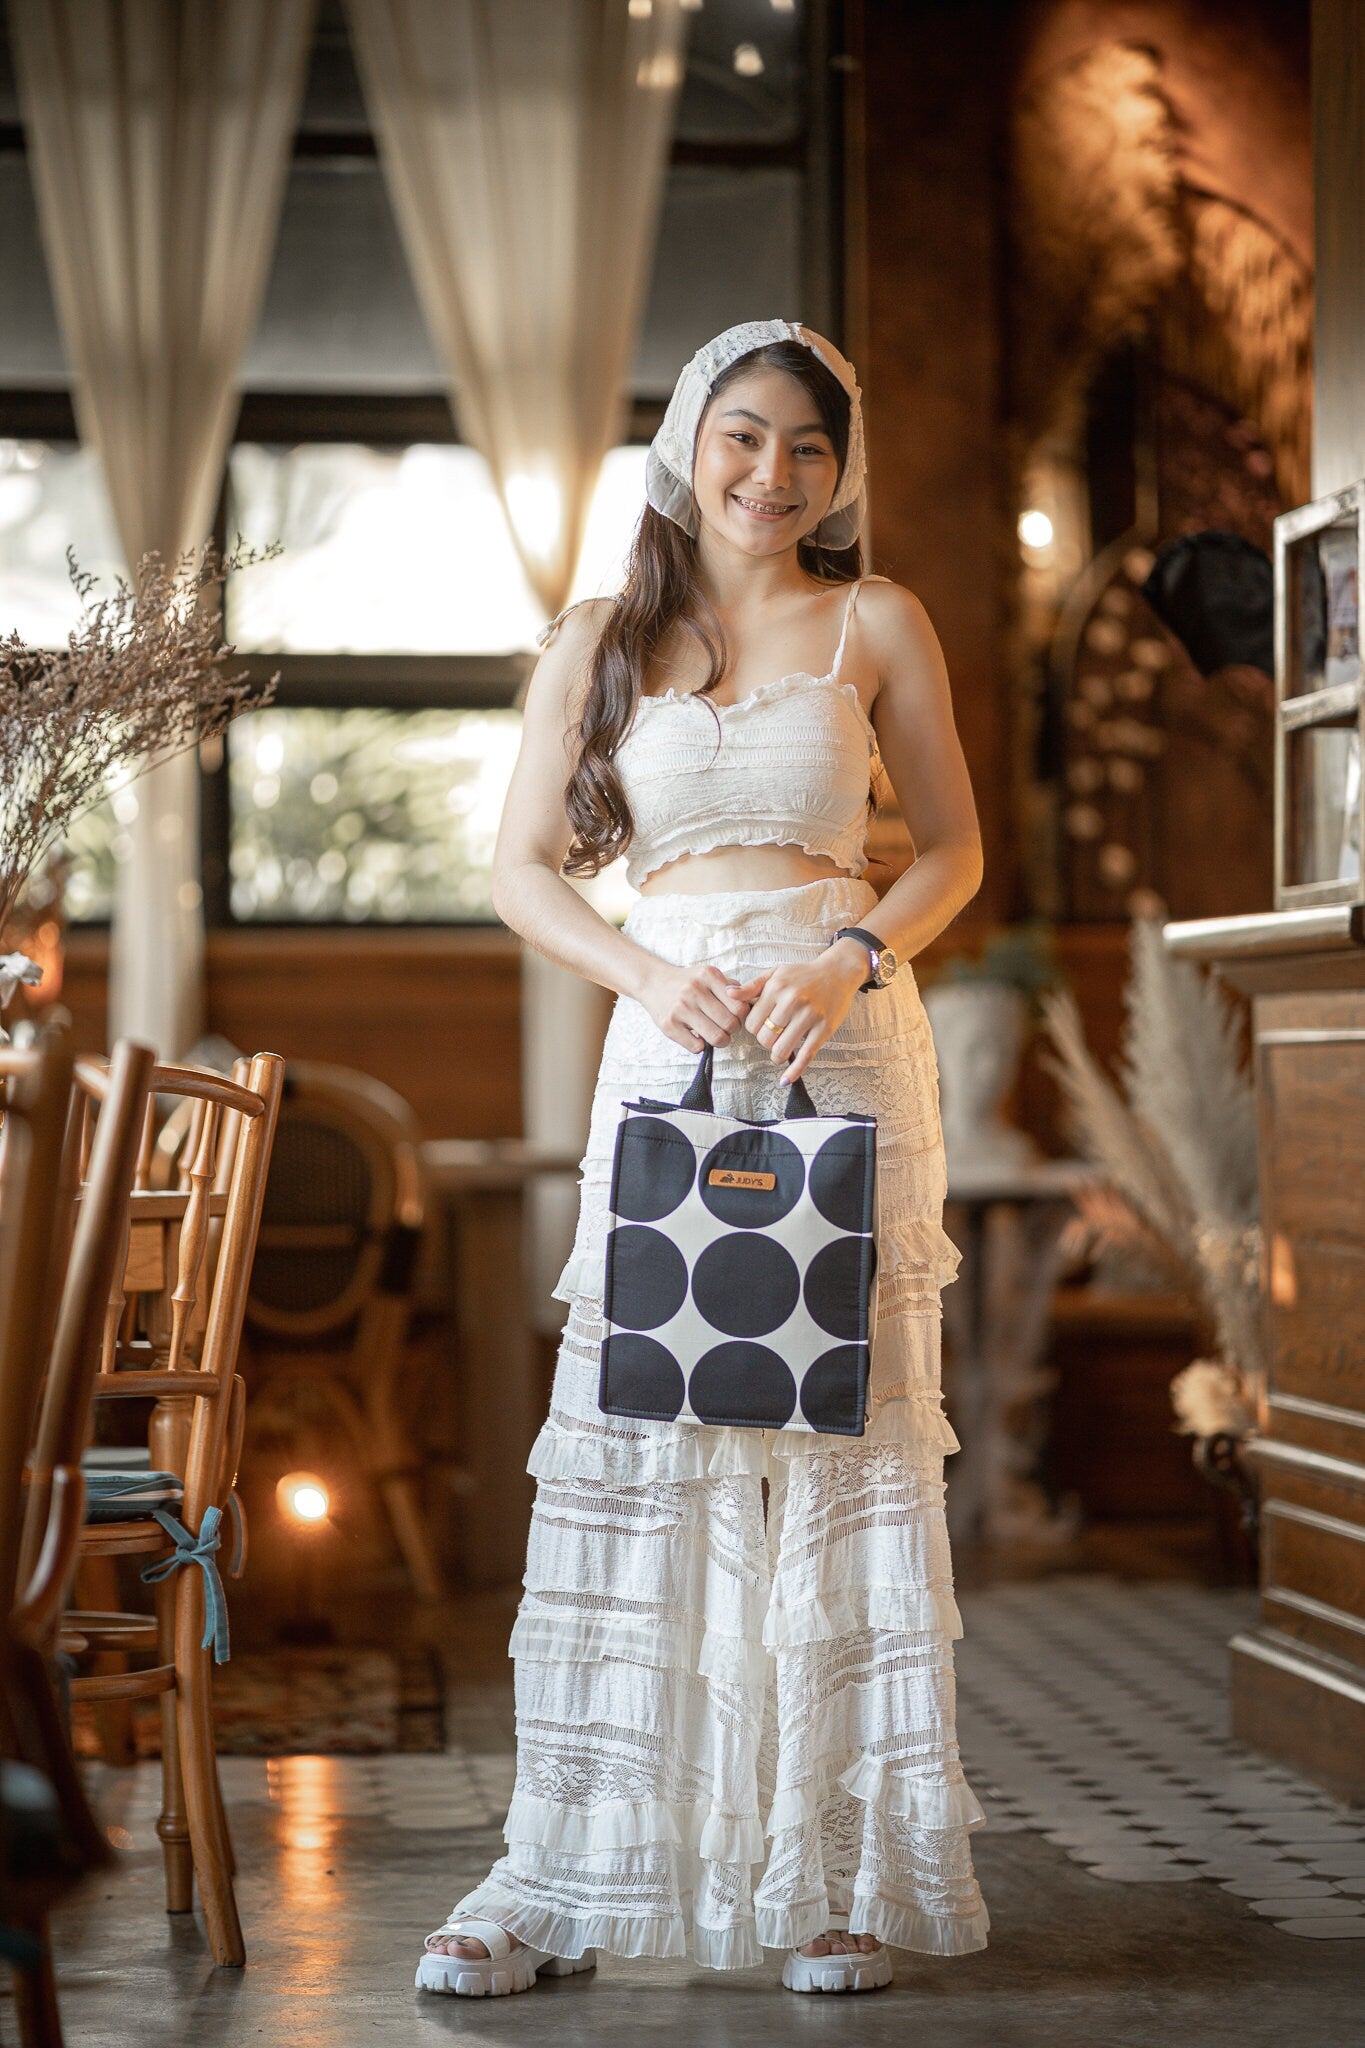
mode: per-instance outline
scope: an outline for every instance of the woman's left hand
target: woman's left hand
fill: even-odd
[[[751,1003],[743,1025],[769,1053],[773,1061],[784,1066],[783,1081],[788,1084],[798,1079],[821,1046],[841,1027],[868,972],[867,951],[854,940],[838,940],[814,960],[776,966],[733,992]]]

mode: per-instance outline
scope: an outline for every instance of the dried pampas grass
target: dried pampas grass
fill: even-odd
[[[68,555],[72,581],[84,609],[63,650],[34,649],[14,633],[0,640],[0,936],[7,930],[30,877],[75,818],[101,800],[120,769],[137,774],[221,732],[240,711],[269,700],[274,682],[256,687],[225,671],[234,649],[221,641],[216,593],[228,575],[277,553],[237,546],[225,556],[210,543],[169,563],[153,552],[140,559],[134,581],[117,580],[110,595],[96,596],[96,582]]]
[[[1191,965],[1169,956],[1157,921],[1134,921],[1125,1028],[1117,1087],[1088,1050],[1077,1005],[1068,993],[1043,998],[1043,1022],[1055,1055],[1043,1062],[1061,1086],[1075,1143],[1106,1175],[1108,1190],[1082,1199],[1073,1246],[1134,1249],[1181,1281],[1203,1313],[1218,1359],[1212,1364],[1229,1375],[1248,1418],[1265,1381],[1260,1322],[1260,1243],[1255,1106],[1251,1081],[1242,1063],[1238,1020],[1216,985]]]

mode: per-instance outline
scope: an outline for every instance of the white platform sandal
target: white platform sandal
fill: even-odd
[[[558,1958],[524,1944],[514,1949],[505,1928],[483,1918],[458,1918],[427,1937],[427,1947],[418,1964],[415,1985],[420,1990],[462,1996],[499,1996],[530,1990],[539,1976],[565,1976],[595,1968],[596,1951],[589,1949],[579,1958]],[[480,1940],[490,1952],[485,1957],[464,1957],[430,1950],[430,1942],[452,1938]]]
[[[857,1950],[809,1958],[793,1947],[783,1965],[782,1982],[787,1989],[802,1993],[868,1991],[890,1985],[893,1975],[890,1957],[884,1945],[867,1952]],[[846,1933],[847,1929],[830,1927],[828,1933]]]

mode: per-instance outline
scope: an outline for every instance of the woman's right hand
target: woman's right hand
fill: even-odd
[[[638,998],[659,1030],[675,1043],[692,1052],[700,1052],[704,1043],[716,1047],[725,1046],[744,1022],[750,1003],[738,994],[739,985],[719,968],[708,964],[683,968],[664,961],[656,961]]]

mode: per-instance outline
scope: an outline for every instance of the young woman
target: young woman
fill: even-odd
[[[857,539],[865,504],[861,400],[850,364],[807,328],[776,320],[730,329],[684,369],[647,463],[647,501],[621,596],[577,606],[546,630],[495,858],[495,904],[507,923],[548,956],[617,992],[595,1099],[575,1249],[556,1293],[570,1305],[548,1419],[529,1462],[538,1482],[523,1599],[513,1633],[519,1749],[504,1855],[426,1945],[417,1986],[482,1996],[591,1966],[595,1948],[744,1969],[785,1948],[783,1980],[793,1990],[862,1990],[890,1981],[885,1943],[945,1956],[983,1947],[989,1920],[972,1872],[967,1832],[984,1818],[963,1777],[955,1734],[952,1641],[960,1634],[944,1515],[943,1454],[958,1447],[939,1403],[939,1296],[958,1259],[940,1224],[945,1181],[933,1040],[908,962],[970,901],[982,877],[979,833],[939,643],[918,599],[883,578],[861,578]],[[597,1407],[608,1186],[618,1106],[627,1095],[678,1101],[706,1044],[715,1048],[715,1108],[755,1119],[782,1115],[786,1086],[804,1073],[819,1111],[873,1113],[878,1123],[878,1315],[864,1437],[617,1419]],[[914,840],[916,861],[880,900],[865,880],[865,834],[883,763]],[[640,897],[618,932],[568,883],[624,853]]]

